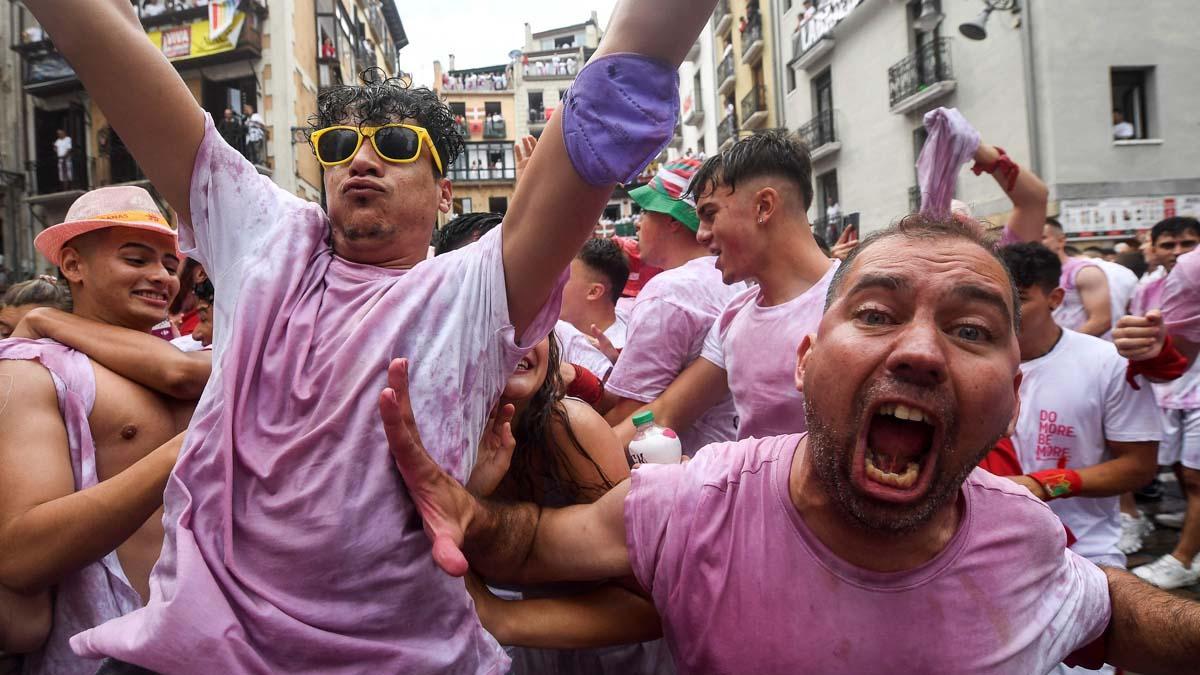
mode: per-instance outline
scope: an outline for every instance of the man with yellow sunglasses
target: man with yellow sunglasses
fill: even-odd
[[[426,261],[436,215],[450,212],[453,188],[445,174],[464,148],[449,108],[431,91],[393,80],[332,89],[320,95],[310,138],[323,169],[324,209],[279,189],[225,143],[163,54],[149,42],[126,0],[26,0],[28,5],[160,193],[180,213],[180,246],[204,265],[217,291],[213,373],[163,498],[166,539],[147,607],[73,637],[72,646],[83,657],[115,659],[100,671],[138,667],[169,673],[317,672],[504,673],[506,655],[479,624],[463,582],[437,572],[420,521],[387,451],[376,404],[392,357],[414,357],[412,401],[422,436],[445,470],[465,482],[488,414],[517,362],[554,326],[565,269],[597,223],[614,185],[631,179],[668,143],[678,114],[676,69],[713,10],[715,0],[625,0],[615,11],[601,46],[545,132],[502,225],[464,249]]]

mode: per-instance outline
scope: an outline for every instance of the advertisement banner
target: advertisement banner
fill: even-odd
[[[1200,195],[1174,195],[1170,196],[1109,198],[1089,200],[1063,200],[1060,204],[1059,219],[1069,237],[1112,237],[1133,235],[1140,231],[1147,230],[1160,220],[1177,215],[1200,216]]]

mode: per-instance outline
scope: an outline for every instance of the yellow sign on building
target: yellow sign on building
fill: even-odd
[[[171,61],[181,61],[231,51],[235,48],[246,19],[245,12],[238,11],[228,31],[215,40],[210,39],[209,21],[206,17],[181,26],[154,29],[147,31],[147,35],[153,44]]]

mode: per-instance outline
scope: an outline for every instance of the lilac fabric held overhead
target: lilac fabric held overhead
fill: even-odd
[[[941,107],[926,114],[924,118],[924,123],[928,136],[917,162],[918,182],[922,197],[920,213],[931,216],[943,216],[949,213],[957,176],[962,165],[973,157],[979,146],[980,136],[978,132],[957,109]]]
[[[566,96],[562,119],[563,136],[570,159],[577,172],[586,183],[595,186],[630,183],[669,143],[679,114],[678,75],[676,69],[661,61],[636,54],[612,54],[593,60],[581,71]]]

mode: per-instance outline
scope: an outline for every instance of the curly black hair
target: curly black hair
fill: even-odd
[[[443,166],[448,169],[464,149],[464,140],[449,108],[439,97],[437,93],[426,87],[413,87],[410,78],[387,77],[380,68],[363,70],[359,77],[361,84],[334,87],[319,93],[316,112],[308,118],[309,135],[322,128],[340,124],[383,124],[411,119],[427,130],[441,158]]]
[[[498,213],[483,212],[460,215],[436,230],[433,235],[433,245],[435,249],[435,255],[440,255],[463,247],[477,240],[503,221],[503,215]]]

